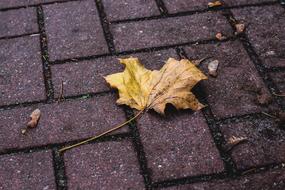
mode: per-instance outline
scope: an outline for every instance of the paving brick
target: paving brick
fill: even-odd
[[[254,7],[239,9],[234,9],[233,13],[236,19],[240,20],[246,24],[246,33],[251,43],[260,57],[264,63],[266,67],[281,66],[285,67],[285,56],[284,52],[285,46],[285,35],[284,31],[285,25],[285,20],[284,9],[278,5],[273,6],[259,7]]]
[[[199,10],[203,9],[207,9],[208,7],[209,0],[199,0],[201,1],[193,0],[163,0],[164,3],[169,13],[175,13],[189,11]]]
[[[28,8],[26,9],[22,9],[0,12],[0,18],[1,16],[0,23],[0,37],[3,37],[12,36],[38,32],[37,17],[36,10],[33,8]]]
[[[280,90],[281,94],[285,94],[285,81],[284,83],[285,76],[285,72],[274,72],[276,73],[271,73],[270,75],[273,80],[277,86],[278,89]],[[283,104],[285,104],[285,97],[283,97]]]
[[[167,117],[163,117],[153,112],[144,114],[138,121],[138,124],[140,135],[150,170],[154,181],[185,177],[188,176],[193,176],[214,173],[223,171],[223,163],[219,156],[219,154],[213,141],[207,125],[201,113],[197,112],[192,114],[190,111],[183,111],[167,115]]]
[[[239,169],[244,169],[261,165],[267,165],[265,164],[284,162],[285,160],[285,155],[284,151],[285,145],[285,131],[278,127],[274,121],[259,119],[261,120],[246,121],[234,124],[227,124],[221,126],[221,130],[227,142],[231,136],[240,137],[244,137],[248,138],[248,142],[240,144],[232,149],[231,153],[234,160],[236,164]]]
[[[86,1],[80,1],[70,2],[59,4],[45,5],[44,10],[46,29],[47,34],[48,38],[49,52],[50,59],[51,61],[77,57],[108,53],[108,48],[106,43],[98,14],[94,0],[88,0]]]
[[[94,187],[104,190],[115,189],[121,190],[130,189],[144,189],[143,177],[140,174],[140,172],[137,158],[131,143],[125,140],[118,142],[106,142],[87,145],[78,148],[70,151],[67,151],[64,156],[69,189],[94,189]]]
[[[106,58],[101,58],[89,61],[78,62],[52,66],[52,71],[53,81],[55,92],[56,97],[60,96],[61,90],[61,84],[63,81],[64,96],[68,96],[81,94],[93,92],[94,93],[105,91],[109,91],[110,89],[109,85],[104,80],[103,76],[114,73],[123,71],[123,65],[119,64],[118,57],[108,57]],[[145,66],[150,69],[160,69],[161,67],[168,58],[171,57],[177,58],[177,55],[174,49],[164,50],[155,52],[134,54],[126,56],[120,56],[120,58],[124,58],[132,56],[134,57],[138,57]]]
[[[35,4],[51,2],[58,1],[64,1],[62,0],[1,0],[0,3],[0,8],[9,8],[23,6],[35,5]]]
[[[155,15],[159,15],[160,13],[154,0],[123,0],[119,1],[107,0],[102,0],[103,3],[107,17],[109,21],[120,20],[137,18],[153,16]]]
[[[201,85],[204,90],[204,94],[208,101],[215,117],[220,118],[228,117],[256,112],[265,111],[269,108],[274,108],[275,104],[271,104],[262,106],[257,103],[257,96],[262,92],[270,97],[270,95],[264,84],[258,74],[249,57],[240,42],[236,41],[232,42],[227,42],[219,44],[212,44],[191,46],[185,47],[185,51],[190,59],[199,59],[207,57],[213,57],[202,63],[201,69],[208,75],[208,71],[207,67],[209,62],[216,59],[219,61],[218,75],[216,78],[209,76],[208,80],[201,82]]]
[[[214,189],[223,190],[242,190],[255,189],[255,190],[259,189],[276,190],[280,190],[284,189],[285,185],[284,180],[285,182],[285,174],[284,169],[280,170],[274,170],[257,174],[244,176],[235,179],[215,180],[208,182],[199,183],[183,185],[166,188],[162,189],[169,190],[210,190]]]
[[[5,40],[0,40],[0,61],[1,65],[0,70],[0,105],[4,105],[24,102],[29,101],[34,101],[41,100],[45,99],[45,90],[43,78],[42,66],[39,37],[23,37],[19,38]]]
[[[34,189],[38,189],[51,190],[56,189],[52,159],[51,151],[42,151],[38,152],[24,154],[14,154],[4,155],[0,156],[0,190],[19,190]]]
[[[32,146],[37,146],[57,143],[61,143],[67,141],[77,140],[97,135],[125,121],[125,115],[122,109],[115,104],[115,97],[112,95],[105,95],[88,99],[68,101],[64,102],[45,105],[41,105],[3,111],[1,111],[0,118],[0,151],[13,148],[22,148]],[[40,108],[42,114],[37,128],[29,130],[26,135],[21,134],[21,129],[25,127],[26,124],[29,120],[29,116],[34,109]],[[128,126],[115,133],[120,133],[128,131]]]
[[[167,18],[163,19],[158,19],[128,23],[124,23],[118,24],[111,26],[111,30],[113,34],[115,47],[120,51],[137,49],[151,47],[163,46],[184,43],[199,40],[214,38],[217,32],[223,32],[224,34],[229,36],[232,32],[231,28],[228,23],[223,16],[218,13],[205,13],[203,14],[197,14],[188,16]]]
[[[238,6],[242,5],[257,4],[267,2],[276,2],[276,0],[250,0],[252,1],[244,0],[224,0],[225,4],[228,6]]]

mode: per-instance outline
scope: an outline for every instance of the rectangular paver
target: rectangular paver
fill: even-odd
[[[122,109],[115,104],[115,97],[112,95],[106,95],[84,100],[76,100],[59,103],[49,104],[9,110],[1,111],[0,118],[0,151],[13,148],[20,148],[58,143],[62,143],[67,141],[78,140],[97,135],[125,121],[125,115]],[[29,130],[26,135],[21,134],[21,131],[26,125],[29,120],[29,116],[34,109],[37,108],[41,109],[41,117],[37,128]],[[115,133],[120,133],[128,131],[128,127],[126,126],[119,131]]]
[[[284,31],[285,25],[285,18],[284,9],[279,5],[273,5],[275,6],[257,7],[251,7],[240,9],[236,9],[232,11],[236,19],[240,21],[245,23],[246,27],[246,33],[251,43],[261,58],[266,67],[282,66],[283,68],[285,65],[285,56],[284,52],[285,48],[285,35]]]
[[[25,102],[30,101],[36,101],[45,99],[45,90],[43,78],[42,64],[40,48],[40,42],[38,36],[32,37],[31,36],[5,40],[0,40],[0,90],[1,88],[0,97],[0,105],[5,105]]]
[[[37,4],[50,2],[59,1],[65,1],[63,0],[1,0],[0,3],[0,8],[10,8],[24,6],[34,5]]]
[[[226,124],[221,126],[221,130],[227,142],[232,136],[239,137],[244,137],[249,140],[233,148],[231,152],[233,158],[236,164],[239,169],[245,169],[253,167],[260,165],[265,165],[267,164],[285,162],[285,155],[284,151],[285,145],[285,131],[278,127],[276,122],[263,119],[265,120],[246,121],[234,124]]]
[[[216,78],[209,76],[207,80],[201,82],[205,96],[209,103],[215,117],[220,118],[229,117],[268,110],[269,107],[274,108],[275,104],[264,105],[260,105],[257,99],[259,95],[264,94],[270,96],[269,92],[259,76],[252,62],[240,42],[236,41],[232,42],[227,42],[220,44],[214,44],[190,46],[184,48],[187,54],[190,59],[200,59],[208,57],[213,57],[200,65],[202,69],[208,76],[208,63],[213,60],[219,60],[219,66],[217,71],[218,75]]]
[[[36,9],[34,8],[27,8],[25,9],[12,10],[8,11],[0,12],[0,37],[6,37],[19,35],[38,32],[37,16]]]
[[[98,59],[87,61],[83,61],[74,63],[70,63],[59,65],[53,65],[51,70],[52,70],[53,83],[56,97],[60,96],[62,83],[63,81],[63,86],[64,96],[68,96],[81,94],[93,92],[94,93],[106,91],[112,90],[111,89],[103,77],[109,74],[123,71],[123,66],[119,63],[118,58],[124,58],[132,56],[140,59],[141,63],[145,65],[149,69],[160,69],[166,60],[170,57],[177,58],[177,55],[174,49],[164,50],[155,52],[134,54],[126,56],[100,58]]]
[[[206,39],[215,38],[216,33],[221,32],[229,36],[232,32],[231,28],[225,18],[221,14],[217,13],[204,13],[202,14],[197,14],[188,16],[168,18],[162,19],[158,19],[136,22],[124,23],[118,24],[111,26],[111,30],[113,34],[115,47],[120,51],[138,49],[152,47],[172,45],[177,44],[190,42],[198,40],[202,40]]]
[[[66,169],[66,173],[68,180],[68,185],[69,189],[100,189],[104,190],[115,189],[121,190],[130,189],[139,190],[144,189],[143,177],[140,174],[140,172],[137,158],[131,143],[128,141],[124,140],[119,142],[105,142],[88,145],[83,146],[66,152],[64,156],[65,163]]]
[[[54,174],[54,170],[52,160],[52,156],[51,151],[42,151],[38,152],[24,154],[20,153],[18,154],[0,155],[0,190],[16,190],[37,189],[52,190],[56,189]]]
[[[200,112],[192,113],[189,111],[182,111],[180,112],[176,112],[166,117],[159,116],[158,114],[151,112],[144,115],[138,120],[138,124],[140,135],[144,149],[149,169],[151,172],[151,176],[154,181],[178,178],[213,173],[222,172],[224,168],[223,164],[212,138],[205,120]]]
[[[218,180],[214,180],[210,182],[206,182],[191,184],[176,186],[171,187],[167,188],[162,188],[160,189],[169,190],[223,190],[245,190],[252,189],[257,190],[261,189],[268,190],[280,190],[284,189],[285,185],[285,170],[283,169],[276,169],[278,170],[274,170],[257,174],[249,175],[240,177],[233,180],[233,179]]]
[[[48,39],[49,57],[51,61],[64,59],[78,57],[100,54],[108,53],[108,48],[104,36],[99,17],[95,3],[93,0],[88,0],[84,1],[79,1],[69,2],[60,4],[44,5],[44,12],[46,31]]]
[[[102,0],[106,14],[109,21],[120,20],[138,18],[159,15],[160,13],[156,4],[154,0],[122,0],[118,1],[110,0]]]

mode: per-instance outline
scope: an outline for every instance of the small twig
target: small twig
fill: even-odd
[[[281,97],[285,97],[285,94],[281,93],[282,94],[277,94],[273,92],[272,94],[275,96]]]
[[[142,114],[145,110],[142,110],[139,112],[133,117],[127,121],[117,126],[102,133],[96,136],[92,137],[89,138],[85,140],[75,144],[68,146],[65,147],[60,149],[59,152],[60,153],[75,147],[85,144],[89,142],[97,139],[103,136],[121,128],[135,119]]]
[[[271,118],[276,119],[277,119],[277,117],[268,113],[264,112],[260,112],[263,114]]]
[[[61,81],[60,95],[57,102],[58,104],[63,98],[64,100],[63,93],[63,81]]]

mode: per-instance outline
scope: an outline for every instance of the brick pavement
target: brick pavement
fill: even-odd
[[[285,189],[285,183],[285,131],[271,117],[265,116],[262,112],[271,113],[285,109],[284,97],[274,95],[285,93],[284,79],[285,69],[285,38],[284,33],[285,9],[277,0],[245,1],[224,0],[224,6],[208,10],[207,0],[196,1],[188,0],[39,0],[1,0],[0,5],[0,189],[142,189]],[[207,57],[219,60],[220,65],[217,78],[210,77],[194,88],[194,92],[201,101],[208,105],[204,110],[194,113],[190,110],[176,111],[171,106],[167,108],[167,117],[162,117],[151,111],[124,128],[98,140],[61,154],[57,153],[60,148],[97,134],[133,116],[133,111],[128,108],[114,104],[118,94],[107,86],[102,76],[123,70],[116,59],[136,55],[149,69],[159,69],[168,57],[196,59]],[[21,134],[21,130],[25,125],[32,110],[38,108],[43,112],[37,128],[28,131],[26,135]],[[233,19],[246,24],[246,32],[238,36],[234,35]],[[232,136],[247,137],[246,141],[229,150],[228,142]],[[258,103],[257,96],[262,94],[271,97],[272,101],[265,105]],[[216,32],[221,32],[229,38],[223,41],[215,40]],[[199,67],[207,74],[206,62]],[[62,87],[64,98],[58,103]]]

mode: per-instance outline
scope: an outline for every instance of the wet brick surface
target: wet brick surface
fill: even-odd
[[[150,20],[148,21],[143,21],[128,23],[117,24],[112,26],[111,30],[113,34],[115,47],[120,51],[135,49],[140,49],[148,47],[164,46],[189,42],[197,40],[203,40],[207,39],[214,38],[217,32],[222,32],[227,35],[231,35],[231,28],[223,16],[217,13],[205,13],[201,14],[198,14],[187,16],[171,18]]]
[[[30,101],[36,101],[45,99],[45,92],[43,80],[42,64],[41,57],[39,37],[38,36],[32,37],[28,36],[14,39],[0,40],[0,59],[1,63],[0,72],[0,86],[1,90],[0,99],[0,105],[4,105],[20,103]]]
[[[270,96],[268,91],[265,87],[264,84],[255,69],[247,54],[240,43],[237,41],[232,42],[226,42],[221,44],[209,45],[201,45],[184,47],[189,59],[200,59],[208,57],[212,58],[202,63],[201,67],[208,76],[208,80],[202,82],[202,87],[205,92],[204,96],[207,98],[214,115],[218,118],[230,117],[236,115],[242,115],[268,109],[271,105],[263,106],[258,104],[257,97],[260,93],[268,94]],[[218,75],[216,78],[209,76],[207,67],[209,62],[215,60],[219,60]]]
[[[37,16],[36,11],[34,8],[28,8],[26,9],[13,10],[2,12],[0,12],[0,37],[3,37],[19,35],[29,33],[33,33],[38,32]]]
[[[160,13],[156,5],[155,1],[151,0],[122,0],[118,1],[108,0],[102,0],[107,16],[107,17],[109,21],[120,20],[138,18],[152,16],[159,15]]]
[[[234,10],[232,11],[236,19],[246,24],[246,32],[252,45],[256,50],[266,67],[273,67],[280,66],[285,67],[285,56],[284,52],[285,46],[285,33],[284,35],[285,21],[284,8],[278,5],[274,5],[263,8],[256,7],[240,9]]]
[[[75,100],[68,102],[50,104],[10,110],[2,111],[0,115],[0,132],[0,151],[13,148],[22,148],[31,146],[51,144],[82,139],[96,135],[125,121],[125,116],[121,108],[117,107],[115,104],[115,97],[110,95],[106,95],[86,100]],[[34,109],[38,108],[41,110],[41,117],[37,128],[29,130],[26,135],[21,134],[21,129],[25,127],[26,124],[29,120],[29,116]],[[125,132],[129,129],[126,127],[115,133],[121,132]]]
[[[16,154],[4,155],[0,156],[0,189],[20,190],[31,189],[40,189],[51,190],[56,189],[54,174],[53,168],[52,157],[51,151],[42,151],[38,152],[24,154]]]
[[[49,55],[51,61],[57,60],[77,57],[82,56],[89,56],[91,55],[108,53],[108,49],[101,26],[99,16],[94,1],[90,0],[85,1],[78,1],[70,2],[62,4],[56,4],[48,5],[44,6],[44,12],[46,27],[46,31],[48,39],[49,45]]]
[[[131,189],[144,189],[143,177],[140,175],[140,171],[138,165],[138,161],[132,145],[129,141],[124,140],[120,142],[103,142],[85,146],[66,152],[64,157],[66,165],[66,173],[69,180],[68,185],[69,189],[92,189],[95,187],[99,187],[101,189],[116,189],[120,190]],[[77,160],[80,159],[80,162]]]
[[[178,178],[189,176],[214,173],[223,171],[223,164],[219,156],[219,154],[214,144],[210,133],[206,123],[201,113],[199,112],[192,114],[187,111],[170,115],[164,118],[154,113],[145,114],[138,122],[139,129],[146,156],[148,162],[148,166],[151,170],[152,178],[156,181],[165,179]]]

